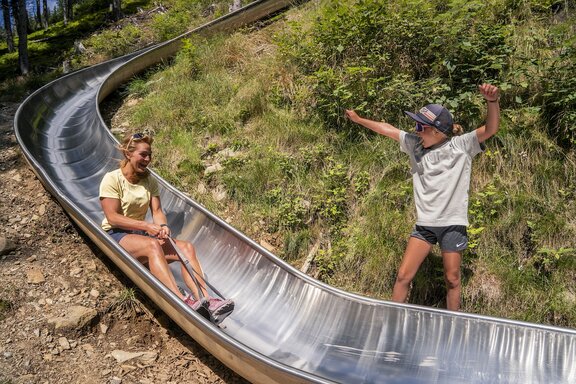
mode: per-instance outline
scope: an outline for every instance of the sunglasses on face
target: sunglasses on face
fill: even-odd
[[[425,127],[434,128],[435,128],[434,126],[426,124],[422,124],[418,122],[416,122],[415,132],[423,132]]]

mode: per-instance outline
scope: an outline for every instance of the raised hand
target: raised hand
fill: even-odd
[[[499,100],[500,94],[498,87],[495,86],[490,84],[485,83],[479,86],[479,90],[483,97],[489,102],[495,102]]]

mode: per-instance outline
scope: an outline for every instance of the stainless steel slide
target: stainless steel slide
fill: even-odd
[[[98,104],[121,83],[134,74],[177,51],[181,42],[177,39],[164,44],[67,75],[38,90],[21,105],[15,120],[15,133],[25,156],[38,177],[82,229],[132,281],[189,334],[215,356],[242,376],[255,383],[504,383],[576,383],[576,331],[374,300],[341,291],[310,278],[279,259],[204,208],[161,180],[161,197],[169,219],[170,226],[177,237],[194,243],[209,279],[223,294],[236,300],[236,311],[218,327],[201,318],[154,278],[149,271],[124,252],[99,226],[103,216],[98,199],[99,183],[105,172],[116,168],[120,154],[115,148],[116,142],[99,114]],[[190,33],[203,33],[232,29],[290,5],[288,1],[259,1]],[[180,281],[179,268],[174,270]]]

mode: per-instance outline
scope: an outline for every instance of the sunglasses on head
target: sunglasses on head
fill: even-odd
[[[127,145],[126,144],[126,149],[130,148],[130,146],[133,140],[140,140],[144,138],[144,134],[142,133],[136,133],[132,135]]]

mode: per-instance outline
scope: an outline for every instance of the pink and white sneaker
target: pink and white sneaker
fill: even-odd
[[[219,324],[234,311],[234,303],[231,299],[227,299],[223,300],[218,298],[211,298],[207,299],[209,304],[208,309],[210,313],[215,324]]]
[[[195,300],[191,295],[189,295],[184,298],[184,302],[194,310],[204,317],[209,320],[211,320],[211,318],[209,310],[209,303],[207,300],[203,299],[199,300]]]

